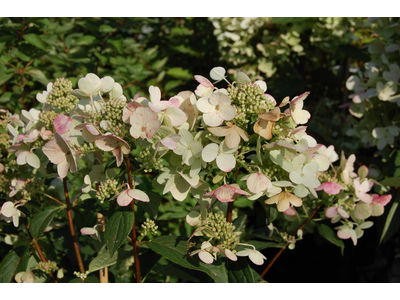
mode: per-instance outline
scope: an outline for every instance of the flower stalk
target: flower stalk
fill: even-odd
[[[67,207],[67,215],[69,226],[71,237],[73,241],[73,246],[77,260],[79,268],[80,273],[86,273],[85,269],[81,255],[78,244],[72,216],[72,209],[69,197],[68,191],[67,182],[66,178],[63,178],[63,182],[65,199]]]
[[[132,241],[134,253],[134,261],[136,278],[136,282],[139,283],[141,282],[141,277],[140,264],[138,251],[136,226],[135,213],[135,209],[134,202],[133,200],[130,204],[134,215],[134,220],[132,228]],[[126,161],[128,177],[128,181],[130,188],[133,188],[133,181],[131,171],[131,167],[130,163],[129,156],[126,156]]]

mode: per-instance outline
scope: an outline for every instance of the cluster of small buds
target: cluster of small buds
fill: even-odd
[[[3,174],[0,174],[0,194],[3,193],[9,193],[10,189],[9,191],[10,180]]]
[[[274,164],[275,163],[271,160],[270,159],[266,160],[263,160],[264,165],[263,166],[263,171],[262,173],[269,178],[277,180],[277,181],[282,180],[286,180],[288,173],[278,165]]]
[[[76,154],[83,154],[83,155],[97,151],[98,149],[94,143],[92,142],[90,143],[85,143],[81,145],[77,145],[75,144],[70,147],[75,151]]]
[[[54,120],[59,114],[56,112],[52,110],[48,110],[50,111],[41,111],[39,115],[39,122],[43,123],[47,131],[48,130],[53,131],[53,124]]]
[[[291,235],[290,235],[286,232],[280,232],[280,234],[282,238],[285,242],[289,243],[288,247],[291,251],[292,250],[295,248],[296,238],[295,236]]]
[[[89,123],[97,124],[101,122],[104,118],[103,114],[101,112],[93,111],[85,111],[85,113],[87,113],[89,115],[88,122]]]
[[[154,150],[150,148],[145,148],[144,150],[140,152],[137,158],[137,160],[141,163],[143,168],[144,168],[144,172],[149,173],[153,171],[154,170],[158,170],[158,171],[162,170],[163,166],[162,164],[163,160],[164,159],[158,158],[153,158],[154,154]]]
[[[146,218],[146,220],[141,226],[143,230],[141,234],[141,236],[145,237],[149,232],[154,235],[158,234],[157,233],[158,226],[155,224],[154,220],[150,220],[149,218]]]
[[[231,86],[227,89],[232,101],[236,106],[236,112],[235,121],[240,124],[245,124],[250,122],[252,117],[256,116],[261,113],[270,111],[275,105],[268,100],[260,86],[256,84],[252,83],[247,83],[237,87]]]
[[[10,141],[10,135],[6,133],[1,133],[0,136],[0,145],[2,149],[6,149],[11,146]]]
[[[126,105],[126,101],[125,98],[120,98],[116,99],[112,99],[105,103],[103,107],[104,111],[104,115],[105,119],[109,121],[112,129],[113,128],[119,124],[125,124],[122,119],[123,110]]]
[[[40,270],[46,273],[46,274],[50,274],[55,271],[58,270],[57,263],[49,260],[50,261],[44,262],[41,261],[37,263],[37,266],[39,269]]]
[[[226,219],[222,213],[214,213],[210,212],[208,216],[208,224],[205,226],[214,232],[217,238],[221,240],[223,245],[225,249],[232,249],[239,244],[240,240],[236,232],[235,231],[236,227],[231,223],[226,221]]]
[[[76,106],[79,101],[79,99],[71,94],[72,88],[72,83],[70,80],[63,78],[59,78],[55,80],[52,86],[52,89],[47,97],[47,103],[53,106],[58,108],[62,111],[66,112],[68,115],[72,109]]]
[[[102,203],[107,199],[118,193],[118,184],[117,180],[113,179],[108,179],[103,182],[101,182],[96,193],[96,198]]]
[[[80,273],[82,272],[75,271],[73,274],[77,276],[77,278],[86,279],[88,274],[89,274],[89,271],[84,272],[86,273]]]
[[[44,191],[44,180],[41,178],[37,178],[33,177],[35,178],[28,178],[25,183],[24,188],[21,192],[23,199],[28,200],[28,201],[31,200],[31,197],[39,193],[45,192]]]
[[[247,166],[248,163],[247,162],[245,158],[246,158],[247,153],[251,150],[250,146],[244,145],[243,145],[238,153],[236,157],[236,161],[243,166],[246,166],[246,169],[249,171],[251,171],[251,167]]]

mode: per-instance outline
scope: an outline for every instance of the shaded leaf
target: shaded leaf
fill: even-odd
[[[152,240],[146,243],[152,250],[158,253],[167,259],[182,266],[186,268],[202,271],[212,278],[215,282],[220,283],[228,283],[228,277],[224,265],[219,261],[213,263],[209,265],[201,262],[197,256],[193,257],[188,256],[188,252],[189,242],[185,239],[181,237],[171,236],[163,236]]]
[[[18,256],[15,252],[9,252],[3,259],[0,264],[0,283],[10,283],[13,277],[15,271],[17,267],[20,260]]]
[[[397,210],[400,200],[400,194],[398,193],[396,198],[393,202],[387,216],[381,236],[380,240],[380,244],[381,243],[385,241],[392,235],[396,232],[400,222],[398,221],[399,219],[399,211]],[[396,219],[395,217],[396,214]]]
[[[392,177],[390,178],[386,178],[380,182],[381,184],[385,186],[396,187],[400,187],[400,178],[396,177]]]
[[[47,46],[46,45],[43,41],[41,37],[41,36],[38,35],[33,33],[31,33],[23,35],[23,38],[30,44],[34,46],[43,50],[46,50]]]
[[[229,283],[254,283],[255,281],[253,274],[252,268],[250,267],[246,258],[240,258],[240,256],[236,262],[231,261],[227,260],[227,266]]]
[[[324,224],[320,224],[318,227],[318,231],[320,235],[335,245],[341,248],[341,252],[343,256],[344,247],[344,243],[343,240],[339,239],[333,229],[332,229],[328,226]]]
[[[111,257],[117,249],[124,243],[132,229],[134,221],[134,216],[131,206],[125,207],[120,207],[114,212],[112,214],[109,218],[106,224],[105,238],[108,249]]]
[[[30,222],[30,226],[29,228],[32,235],[37,241],[41,235],[48,226],[55,216],[60,210],[64,208],[63,206],[49,206],[44,209],[44,211],[40,212],[34,216],[32,220]]]

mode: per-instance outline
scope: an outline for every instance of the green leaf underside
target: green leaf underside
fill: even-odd
[[[105,234],[105,238],[107,246],[110,256],[113,256],[114,252],[124,243],[130,232],[132,228],[134,221],[134,215],[132,210],[130,206],[125,207],[121,207],[116,211],[112,214],[107,223]]]
[[[111,256],[109,252],[109,251],[106,250],[106,245],[104,245],[95,258],[90,262],[88,271],[91,273],[93,272],[112,265],[116,263],[117,263],[118,260],[122,260],[127,258],[133,255],[133,251],[125,251],[121,249],[116,252]]]
[[[230,283],[254,283],[255,279],[253,275],[252,268],[250,267],[246,258],[240,258],[240,256],[236,262],[230,261],[228,259],[227,263],[228,277]]]
[[[44,231],[49,225],[55,216],[63,207],[61,206],[48,206],[50,207],[46,207],[44,211],[40,212],[31,220],[29,229],[33,237],[37,240],[39,239],[41,235]]]
[[[13,277],[14,273],[17,268],[18,264],[20,260],[18,256],[15,252],[9,252],[4,258],[1,262],[0,265],[0,283],[10,283]]]
[[[191,258],[188,254],[189,243],[186,238],[173,236],[164,236],[152,240],[146,243],[152,250],[158,253],[167,259],[183,267],[204,272],[209,276],[217,283],[228,283],[228,276],[224,265],[219,262],[214,262],[214,264],[206,264],[200,261],[197,255]]]
[[[328,226],[324,224],[320,224],[318,228],[318,231],[320,235],[335,245],[341,248],[341,252],[343,256],[344,246],[345,248],[343,240],[339,239],[336,235],[334,231]]]

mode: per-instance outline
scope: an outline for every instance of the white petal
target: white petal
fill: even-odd
[[[214,259],[212,255],[208,252],[203,250],[199,252],[199,257],[204,263],[208,264],[212,264],[212,263]]]
[[[234,168],[236,164],[236,160],[234,156],[231,154],[227,154],[221,153],[221,154],[217,156],[216,161],[217,165],[221,170],[225,172],[229,172]]]
[[[217,156],[219,148],[219,147],[216,143],[212,143],[205,146],[202,151],[202,159],[206,162],[210,162],[214,160]]]

